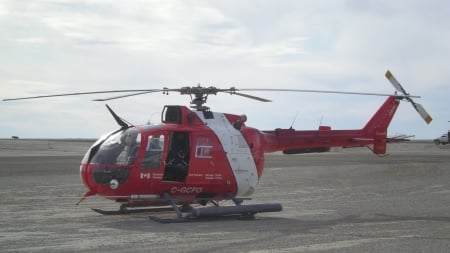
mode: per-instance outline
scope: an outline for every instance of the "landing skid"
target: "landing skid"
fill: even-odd
[[[214,219],[215,220],[231,219],[246,220],[256,220],[255,214],[265,212],[278,212],[282,210],[282,206],[279,204],[255,204],[251,205],[227,206],[216,206],[208,207],[192,208],[191,212],[184,216],[180,213],[179,215],[177,211],[177,218],[164,218],[153,216],[148,217],[154,221],[161,223],[175,223],[210,220]]]
[[[255,220],[255,214],[265,212],[278,212],[282,210],[282,205],[277,203],[242,205],[243,199],[231,197],[230,199],[234,202],[235,206],[219,206],[218,202],[211,199],[209,201],[214,204],[214,206],[193,208],[188,205],[177,205],[180,201],[171,197],[168,193],[163,196],[172,207],[164,207],[142,208],[130,209],[126,204],[122,204],[120,210],[111,211],[93,208],[92,210],[103,215],[122,215],[138,213],[158,213],[174,211],[176,212],[176,218],[164,218],[160,216],[148,216],[152,220],[161,223],[175,223],[196,221],[200,220],[221,219],[226,219]]]
[[[220,216],[202,217],[196,217],[189,215],[184,216],[186,217],[178,218],[163,218],[155,216],[149,216],[149,219],[156,222],[165,224],[170,223],[186,223],[190,222],[209,221],[213,221],[234,220],[257,220],[257,219],[254,214],[246,215],[241,215],[235,214],[233,215]]]
[[[121,208],[120,210],[106,210],[94,208],[91,208],[91,210],[97,213],[104,215],[123,215],[141,213],[147,213],[173,211],[173,208],[169,207],[165,207],[167,208],[150,208],[130,209],[125,209]]]

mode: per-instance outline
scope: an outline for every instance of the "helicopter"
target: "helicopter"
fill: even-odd
[[[183,105],[164,105],[161,115],[161,124],[131,125],[121,118],[107,105],[106,106],[120,128],[99,138],[89,149],[82,159],[80,167],[81,179],[87,190],[77,204],[95,195],[117,202],[120,206],[118,210],[111,211],[93,208],[95,212],[106,215],[139,212],[158,212],[170,210],[176,213],[176,218],[162,218],[151,216],[154,220],[162,222],[182,222],[202,217],[221,216],[235,216],[253,220],[256,213],[282,211],[282,206],[278,203],[254,204],[243,204],[255,191],[264,171],[265,153],[278,152],[285,154],[297,154],[313,152],[327,152],[332,147],[369,147],[373,153],[380,156],[385,154],[388,140],[387,129],[401,101],[405,100],[411,103],[428,125],[432,120],[421,104],[415,103],[412,99],[420,97],[408,94],[388,69],[386,76],[396,90],[394,94],[387,94],[295,89],[238,89],[234,87],[223,89],[214,87],[188,86],[176,89],[118,90],[73,93],[4,99],[5,101],[91,94],[118,93],[128,94],[93,100],[104,101],[145,94],[160,92],[167,94],[174,92],[191,96],[190,108]],[[215,112],[205,105],[209,95],[226,93],[264,102],[271,102],[267,99],[243,93],[243,91],[296,92],[311,92],[362,95],[386,96],[387,98],[362,129],[350,130],[333,130],[328,126],[319,126],[319,130],[296,130],[292,128],[262,131],[246,125],[247,116],[228,113]],[[221,203],[232,201],[233,205],[222,205]]]

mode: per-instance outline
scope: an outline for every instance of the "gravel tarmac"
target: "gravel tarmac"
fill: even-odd
[[[388,145],[389,156],[377,157],[366,148],[348,149],[333,149],[331,153],[292,155],[270,154],[266,156],[266,169],[252,200],[246,203],[282,203],[283,212],[257,214],[257,220],[239,220],[231,218],[202,219],[196,222],[164,224],[149,220],[149,214],[105,216],[95,213],[89,208],[117,209],[117,204],[98,197],[90,198],[78,206],[74,205],[85,191],[79,176],[79,162],[92,141],[84,140],[11,140],[2,139],[0,146],[0,252],[251,252],[255,253],[282,252],[450,252],[450,148],[446,146],[436,146],[431,142],[409,142]]]

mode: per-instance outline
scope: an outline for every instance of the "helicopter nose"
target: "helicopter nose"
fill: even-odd
[[[89,167],[85,164],[81,164],[83,165],[80,165],[80,176],[83,183],[89,190],[84,194],[76,204],[77,205],[78,205],[85,199],[90,196],[92,196],[96,194],[96,192],[93,187],[92,188],[88,180],[89,170],[88,172]]]
[[[80,176],[83,183],[89,190],[89,192],[94,192],[94,188],[93,183],[90,179],[91,177],[89,176],[91,171],[91,168],[87,165],[89,164],[84,164],[80,165]]]

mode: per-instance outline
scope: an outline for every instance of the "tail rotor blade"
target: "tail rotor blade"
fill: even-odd
[[[391,83],[397,91],[402,93],[406,95],[408,95],[408,94],[398,81],[389,70],[388,70],[385,75],[386,77]]]
[[[402,93],[407,96],[405,96],[406,100],[410,102],[413,106],[415,109],[428,125],[432,121],[432,117],[429,115],[421,104],[415,103],[411,97],[401,85],[398,81],[389,70],[388,70],[385,75],[386,77],[391,83],[397,91]]]
[[[411,101],[411,102],[413,106],[420,115],[424,120],[427,124],[430,124],[431,120],[432,122],[432,117],[428,114],[422,105]]]

